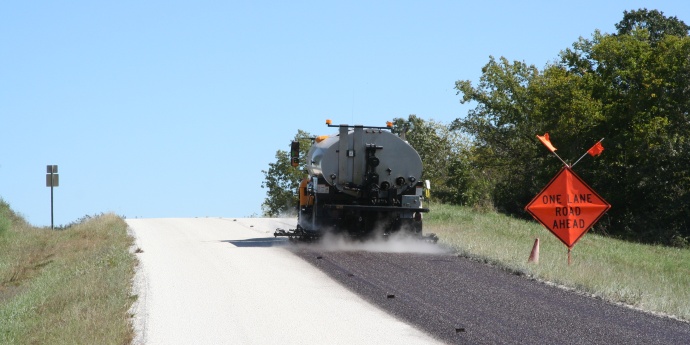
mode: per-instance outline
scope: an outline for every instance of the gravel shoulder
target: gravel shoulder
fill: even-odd
[[[141,252],[137,254],[139,261],[134,287],[138,300],[133,307],[136,344],[366,344],[372,343],[391,344],[434,344],[439,342],[430,336],[382,311],[333,280],[327,275],[285,249],[286,240],[272,238],[273,229],[294,227],[295,219],[237,218],[194,218],[190,219],[128,219],[127,222],[135,239],[135,245]]]

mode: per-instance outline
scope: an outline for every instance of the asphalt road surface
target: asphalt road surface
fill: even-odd
[[[690,324],[668,318],[660,317],[579,294],[512,274],[491,266],[454,255],[321,250],[317,246],[294,248],[295,253],[382,309],[448,343],[467,344],[690,344]]]
[[[276,227],[288,228],[294,225],[293,219],[201,219],[127,219],[138,246],[142,251],[134,287],[140,299],[133,309],[135,314],[136,344],[431,344],[440,342],[466,344],[690,344],[690,324],[648,314],[563,290],[447,253],[427,244],[392,241],[363,245],[329,241],[324,244],[293,245],[271,236]]]

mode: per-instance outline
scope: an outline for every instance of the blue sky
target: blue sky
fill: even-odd
[[[625,10],[642,8],[657,9],[690,23],[690,4],[686,1],[511,1],[287,1],[9,1],[0,4],[0,197],[35,226],[50,225],[50,189],[45,186],[46,164],[58,164],[61,184],[55,190],[55,225],[66,224],[84,216],[110,211],[129,218],[176,217],[243,217],[260,214],[266,190],[261,188],[264,175],[277,150],[287,150],[298,128],[316,135],[333,133],[323,122],[376,125],[411,114],[445,123],[464,116],[472,105],[461,105],[454,89],[455,80],[477,81],[490,55],[528,62],[542,68],[581,36],[589,38],[595,29],[613,33]]]

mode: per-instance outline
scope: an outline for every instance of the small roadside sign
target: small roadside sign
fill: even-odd
[[[46,187],[50,187],[51,195],[51,229],[55,229],[54,228],[53,198],[53,188],[59,186],[59,182],[58,165],[47,165],[46,172]]]
[[[551,232],[570,249],[608,210],[611,206],[579,177],[569,166],[564,166],[546,186],[525,208],[532,216]]]
[[[59,185],[59,174],[46,174],[46,187],[58,187]]]

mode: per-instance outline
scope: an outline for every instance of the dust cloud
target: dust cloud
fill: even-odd
[[[312,245],[317,248],[326,251],[360,251],[390,253],[408,253],[431,254],[446,254],[450,251],[437,244],[425,241],[417,237],[402,231],[385,236],[380,235],[365,239],[358,239],[343,235],[326,232],[320,240]]]

